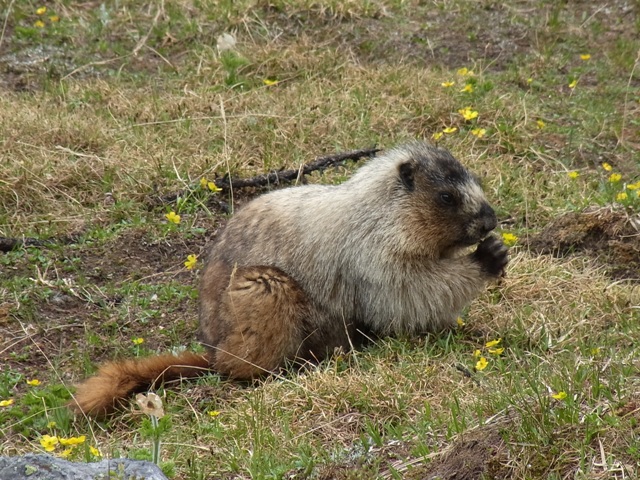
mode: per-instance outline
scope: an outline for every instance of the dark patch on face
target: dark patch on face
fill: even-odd
[[[456,160],[450,155],[450,154],[438,155],[433,161],[434,165],[433,167],[429,169],[429,179],[439,185],[446,185],[458,189],[464,188],[465,184],[469,183],[470,177],[469,172]]]
[[[475,179],[449,152],[438,150],[437,155],[428,160],[426,159],[420,159],[421,165],[425,170],[427,182],[432,186],[435,200],[438,205],[445,210],[449,210],[456,209],[464,203],[463,193]]]
[[[399,167],[399,177],[403,186],[410,191],[414,191],[416,176],[419,171],[427,181],[436,189],[446,191],[451,194],[464,189],[466,184],[476,179],[446,150],[422,144],[414,146],[410,144],[407,148],[410,154],[410,159],[402,163]]]

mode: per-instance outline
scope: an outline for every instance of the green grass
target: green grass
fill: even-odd
[[[364,351],[337,356],[316,367],[243,386],[212,375],[161,390],[166,414],[160,435],[160,464],[172,478],[422,478],[445,474],[457,457],[482,465],[487,478],[632,478],[638,475],[640,386],[637,380],[640,304],[638,278],[611,277],[611,255],[598,258],[577,248],[574,255],[559,258],[535,253],[528,242],[565,213],[597,210],[602,219],[625,218],[605,231],[622,233],[639,211],[640,152],[639,37],[638,6],[607,2],[578,5],[539,0],[501,3],[471,0],[350,2],[297,0],[232,2],[167,0],[143,6],[130,0],[90,3],[53,0],[39,16],[37,1],[10,2],[0,15],[0,152],[0,236],[46,239],[77,235],[76,243],[24,248],[0,255],[0,401],[14,401],[0,408],[0,455],[42,452],[41,436],[87,437],[68,457],[82,462],[104,457],[151,458],[153,426],[135,407],[101,423],[71,416],[64,407],[76,383],[91,373],[102,360],[196,347],[198,273],[209,242],[226,219],[215,201],[242,206],[255,192],[213,193],[200,186],[201,178],[255,175],[282,168],[294,168],[321,155],[378,145],[385,148],[411,138],[432,139],[450,126],[457,130],[436,140],[479,174],[501,220],[501,231],[518,236],[506,279],[484,292],[464,314],[465,325],[451,333],[423,338],[387,339]],[[358,165],[350,163],[307,178],[322,183],[342,182]],[[215,45],[224,32],[237,37],[235,50],[220,53]],[[501,355],[491,354],[485,343],[500,338]],[[182,191],[179,201],[163,204],[157,198]],[[467,121],[457,112],[468,106],[479,115]],[[183,266],[190,254],[199,255],[195,270]],[[612,236],[607,248],[622,244],[627,233]],[[166,220],[171,210],[182,216],[179,225]],[[489,362],[478,372],[476,350]]]

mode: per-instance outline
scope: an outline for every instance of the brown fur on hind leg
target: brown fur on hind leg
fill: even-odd
[[[285,360],[297,358],[304,339],[304,326],[309,313],[306,297],[294,280],[277,268],[262,266],[251,266],[234,270],[222,298],[218,315],[224,325],[222,330],[226,332],[215,347],[213,366],[215,371],[236,379],[251,379],[276,370],[285,365]]]

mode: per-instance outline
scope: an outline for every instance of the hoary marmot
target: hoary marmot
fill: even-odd
[[[391,150],[366,163],[347,181],[339,185],[309,185],[278,190],[256,198],[234,215],[212,248],[201,277],[199,337],[208,352],[202,355],[189,352],[106,363],[96,375],[79,386],[72,407],[91,415],[108,413],[121,399],[164,380],[195,376],[210,370],[235,379],[251,379],[280,369],[288,362],[300,363],[321,360],[338,348],[348,350],[367,339],[388,335],[414,335],[442,330],[455,325],[460,312],[483,290],[488,282],[502,276],[508,260],[508,252],[501,240],[488,234],[497,226],[497,219],[477,179],[446,150],[417,141]],[[473,252],[465,251],[477,244]]]

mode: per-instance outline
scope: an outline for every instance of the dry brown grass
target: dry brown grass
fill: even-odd
[[[181,268],[188,253],[202,254],[224,218],[197,186],[201,176],[250,176],[281,168],[294,168],[320,155],[376,145],[384,148],[410,138],[427,138],[451,125],[459,130],[438,140],[484,178],[485,187],[498,212],[502,230],[519,236],[506,279],[474,301],[464,318],[466,326],[450,334],[417,339],[388,339],[365,351],[339,356],[317,367],[247,386],[224,382],[214,376],[168,389],[163,395],[173,425],[162,437],[163,462],[181,478],[423,478],[452,471],[451,458],[464,453],[493,478],[633,478],[639,473],[637,432],[640,389],[637,379],[640,306],[638,279],[613,280],[608,258],[578,251],[561,259],[528,251],[528,241],[557,217],[593,205],[613,205],[631,218],[640,208],[634,198],[619,202],[615,197],[638,179],[637,70],[637,7],[620,2],[574,4],[529,0],[517,4],[458,0],[423,2],[252,1],[234,2],[166,0],[143,6],[124,0],[105,4],[108,19],[101,18],[100,2],[47,2],[62,21],[38,31],[34,2],[13,2],[1,46],[8,54],[0,58],[0,236],[48,238],[83,231],[77,244],[47,248],[26,248],[0,256],[0,359],[9,369],[0,373],[0,399],[15,398],[15,406],[0,409],[1,455],[40,451],[40,434],[83,435],[106,456],[146,457],[148,450],[140,414],[126,412],[105,424],[70,418],[61,406],[69,387],[92,370],[95,360],[191,346],[195,321],[197,273]],[[225,61],[216,48],[216,37],[226,31],[238,37],[236,57]],[[309,182],[338,182],[350,174],[352,164],[309,176]],[[184,189],[183,203],[154,206],[150,198]],[[169,226],[163,216],[170,208],[184,215],[180,226]],[[490,355],[484,343],[500,337],[504,351],[501,356]],[[466,123],[457,111],[469,105],[479,112],[478,120]],[[475,371],[477,349],[490,359],[486,371]],[[624,176],[620,183],[611,183],[603,161]],[[37,375],[44,383],[38,390],[27,386],[24,381]],[[473,80],[456,73],[461,66],[475,70]],[[488,130],[482,139],[469,133],[475,125]],[[260,192],[236,192],[235,203]],[[474,93],[459,92],[467,81],[473,81]],[[112,192],[116,205],[105,203],[105,193]],[[145,337],[142,347],[131,345],[135,337]],[[480,438],[496,439],[493,451]],[[568,393],[563,401],[550,396],[561,391]],[[454,89],[440,85],[454,79]],[[77,452],[75,460],[93,458]]]

